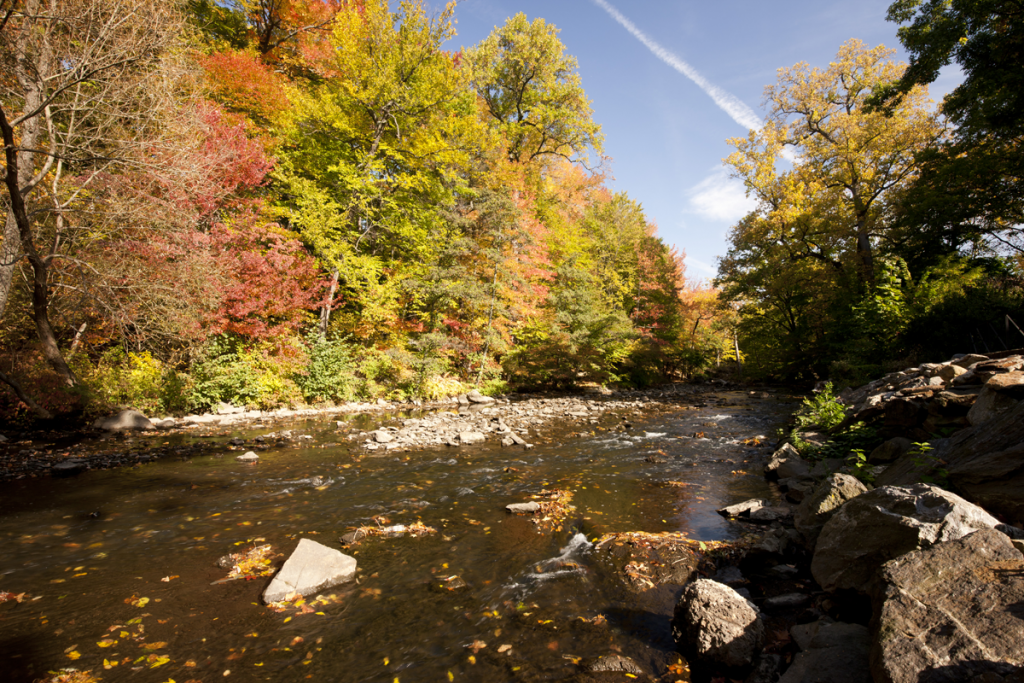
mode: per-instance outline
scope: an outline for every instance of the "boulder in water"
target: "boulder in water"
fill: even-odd
[[[265,603],[279,602],[294,594],[308,596],[335,585],[348,581],[354,577],[357,567],[356,559],[304,537],[262,594]]]

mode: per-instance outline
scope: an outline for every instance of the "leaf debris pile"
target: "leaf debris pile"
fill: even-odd
[[[737,550],[737,544],[721,541],[700,541],[694,540],[679,532],[621,532],[605,534],[595,542],[595,551],[603,551],[616,561],[626,560],[621,570],[628,586],[639,593],[663,584],[685,584],[695,572],[710,573],[714,570],[715,559]]]
[[[437,533],[437,529],[426,525],[419,520],[409,525],[399,524],[384,526],[388,520],[380,518],[377,526],[364,526],[357,529],[365,537],[372,536],[390,538],[401,537],[407,535],[414,537],[420,537]]]
[[[543,490],[530,497],[537,501],[541,509],[536,513],[531,521],[538,526],[549,528],[554,531],[562,530],[562,525],[567,518],[576,512],[576,507],[570,503],[574,495],[571,491],[557,489],[553,490]]]
[[[250,578],[268,576],[274,572],[272,562],[281,555],[274,552],[270,544],[255,547],[243,553],[233,553],[223,557],[217,562],[220,567],[230,569],[227,579]]]

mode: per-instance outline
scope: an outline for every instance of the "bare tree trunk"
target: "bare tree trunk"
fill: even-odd
[[[14,273],[21,254],[21,240],[17,223],[12,212],[7,210],[2,244],[0,244],[0,320],[4,316],[11,291]]]
[[[734,338],[733,338],[735,354],[736,355],[737,363],[741,373],[742,373],[743,369],[743,363],[741,357],[740,348],[738,342],[738,334],[734,329]]]
[[[327,299],[320,313],[319,333],[322,338],[326,338],[327,335],[329,322],[339,281],[339,269],[335,268],[332,272],[332,278]]]

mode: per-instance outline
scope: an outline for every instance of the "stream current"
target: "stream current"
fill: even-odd
[[[0,678],[10,683],[37,681],[68,667],[89,672],[104,681],[359,681],[413,683],[421,681],[565,681],[579,675],[586,663],[611,653],[629,657],[656,678],[677,661],[669,623],[681,586],[662,586],[640,594],[627,591],[616,570],[598,559],[591,543],[603,533],[623,531],[681,531],[698,540],[734,539],[741,531],[714,510],[750,497],[771,497],[758,463],[771,449],[764,445],[793,409],[788,401],[725,391],[694,398],[695,404],[630,416],[630,430],[614,431],[622,418],[612,410],[581,435],[564,425],[546,430],[533,449],[501,448],[496,444],[381,453],[344,441],[334,420],[295,422],[282,426],[313,438],[262,451],[258,465],[239,464],[225,443],[232,435],[249,440],[271,429],[243,429],[221,438],[208,455],[165,459],[132,468],[88,472],[75,478],[19,481],[0,486],[0,590],[25,596],[0,604]],[[352,554],[359,562],[357,580],[327,590],[304,610],[273,611],[259,601],[269,578],[220,582],[228,572],[215,564],[221,556],[268,543],[286,558],[303,537]],[[547,489],[571,490],[576,510],[557,528],[539,528],[529,517],[510,515],[503,508]],[[338,537],[360,526],[408,524],[418,520],[438,532],[420,537],[369,538],[343,549]],[[387,416],[350,416],[344,428],[370,429]],[[161,443],[190,443],[194,436],[156,436]]]

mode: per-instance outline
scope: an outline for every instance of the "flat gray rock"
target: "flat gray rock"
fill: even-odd
[[[515,513],[533,513],[538,512],[541,508],[540,504],[534,501],[523,503],[515,503],[506,505],[506,510]]]
[[[745,514],[749,514],[753,511],[768,506],[768,501],[764,499],[751,499],[746,501],[719,509],[716,511],[726,517],[737,517]]]
[[[483,442],[487,439],[483,433],[476,431],[464,431],[459,433],[459,443],[469,445]]]
[[[292,593],[307,596],[352,579],[356,573],[357,563],[356,559],[311,540],[303,538],[263,593],[263,599],[265,603],[279,602]]]

